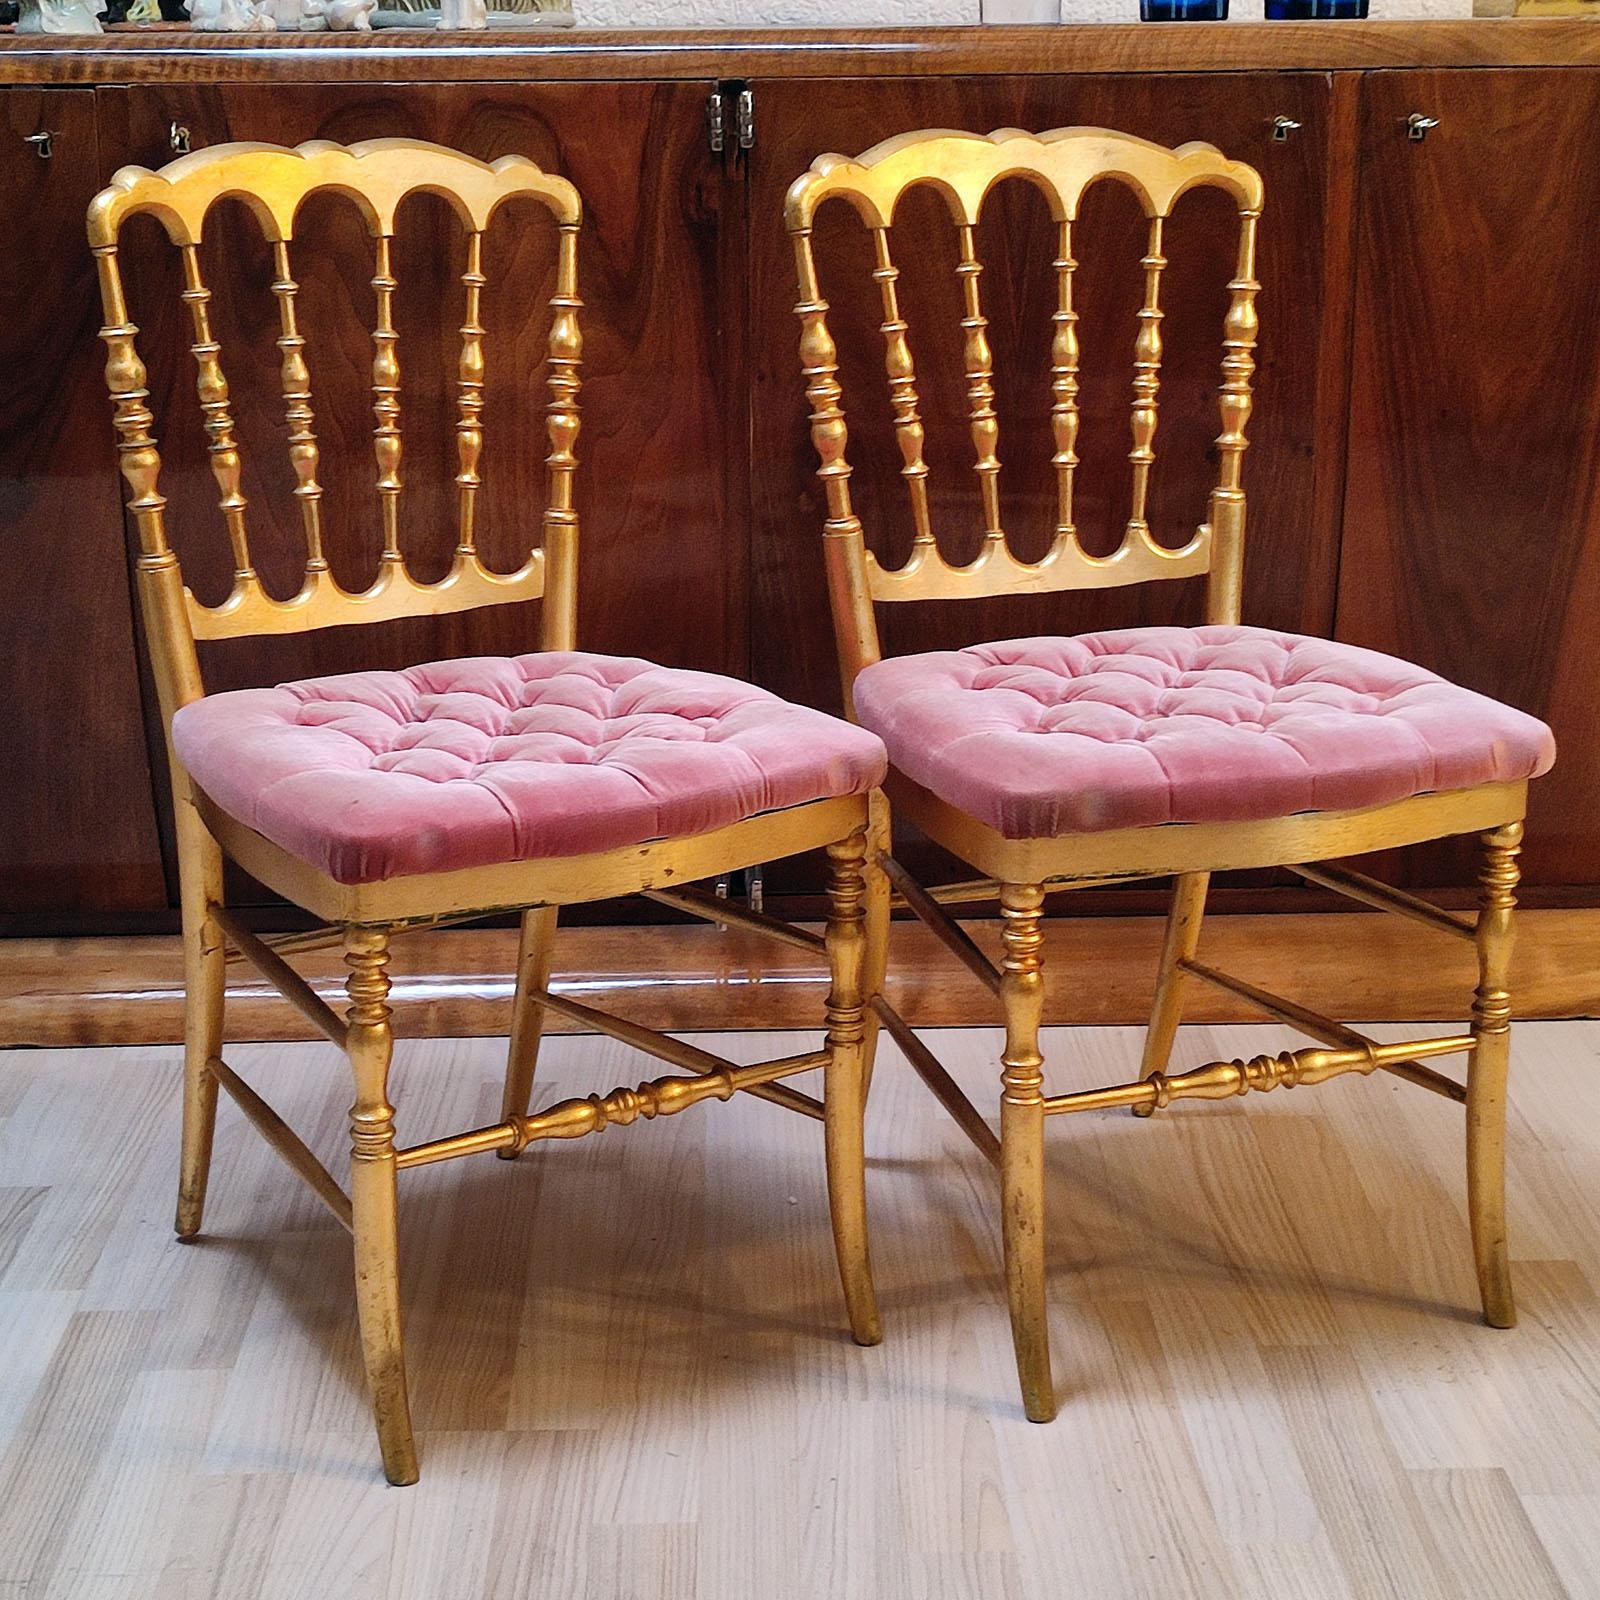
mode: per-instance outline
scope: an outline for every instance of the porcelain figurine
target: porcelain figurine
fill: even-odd
[[[488,25],[488,9],[486,0],[441,0],[440,18],[437,27],[441,30],[473,31],[486,29]]]
[[[315,0],[255,0],[258,9],[272,17],[278,31],[319,31],[328,26]]]
[[[104,32],[94,10],[87,0],[22,0],[20,14],[16,25],[18,34],[98,34]]]
[[[305,10],[307,18],[319,18],[324,26],[331,31],[370,31],[372,27],[372,15],[376,7],[376,0],[306,0]]]
[[[253,33],[276,31],[276,23],[268,12],[249,0],[191,0],[191,26],[198,31],[238,32]]]

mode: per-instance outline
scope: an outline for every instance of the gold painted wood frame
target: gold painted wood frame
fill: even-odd
[[[397,1173],[408,1168],[489,1150],[509,1159],[535,1140],[568,1139],[745,1093],[822,1122],[832,1223],[850,1328],[863,1345],[880,1340],[866,1234],[863,1117],[880,1014],[890,890],[877,859],[888,843],[882,796],[858,795],[793,806],[687,838],[658,839],[600,853],[344,885],[261,836],[198,789],[170,749],[173,714],[204,694],[195,641],[381,621],[542,597],[542,647],[575,648],[578,521],[572,499],[581,350],[576,246],[582,207],[573,185],[514,155],[488,165],[442,147],[392,138],[355,145],[226,145],[185,157],[158,172],[126,167],[92,203],[87,226],[102,289],[107,382],[138,546],[137,585],[169,747],[180,871],[186,997],[183,1123],[177,1233],[191,1239],[201,1229],[219,1087],[353,1236],[358,1319],[385,1473],[397,1485],[417,1481],[418,1463],[407,1396],[398,1272]],[[560,905],[654,891],[703,917],[727,917],[720,903],[695,896],[692,881],[815,848],[830,855],[830,913],[823,939],[761,918],[765,931],[824,947],[831,973],[821,1049],[768,1061],[737,1065],[667,1035],[550,993],[551,949]],[[504,908],[523,912],[501,1117],[495,1124],[399,1149],[388,1079],[394,1044],[387,970],[394,935]],[[291,258],[296,212],[310,194],[333,190],[360,208],[372,239],[376,319],[371,375],[379,575],[364,592],[342,590],[323,555],[319,451]],[[514,195],[540,200],[556,217],[558,258],[548,347],[547,486],[541,545],[512,573],[491,572],[478,557],[474,527],[484,435],[483,235],[500,205]],[[390,246],[401,201],[418,190],[445,197],[467,226],[456,421],[458,529],[452,568],[437,584],[414,580],[400,551],[398,501],[403,489],[400,373]],[[300,589],[286,600],[265,591],[251,561],[240,451],[199,253],[207,214],[220,198],[243,198],[273,248],[281,401],[306,553]],[[186,587],[167,535],[147,383],[118,265],[118,230],[137,213],[154,214],[181,255],[198,396],[223,526],[234,552],[233,590],[220,606],[203,606]],[[225,965],[244,957],[349,1058],[355,1082],[348,1191],[274,1110],[222,1060]],[[529,1112],[542,1020],[549,1013],[607,1033],[680,1072]],[[223,854],[331,926],[273,948],[250,932],[223,904]],[[342,943],[350,1007],[342,1019],[288,963],[287,954]],[[781,1080],[821,1069],[821,1101]]]
[[[1242,474],[1257,334],[1255,248],[1264,190],[1258,173],[1202,143],[1171,150],[1105,129],[1066,128],[1035,135],[1007,128],[986,136],[941,130],[902,134],[853,159],[825,154],[791,186],[785,207],[798,267],[801,362],[826,505],[824,552],[845,704],[852,713],[855,675],[881,658],[876,603],[1093,588],[1204,575],[1208,623],[1239,622],[1245,521]],[[1465,1106],[1468,1208],[1484,1317],[1497,1328],[1514,1324],[1504,1205],[1504,1132],[1510,1008],[1507,986],[1526,783],[1496,783],[1357,811],[1305,813],[1246,823],[1178,824],[1057,837],[1010,839],[892,770],[885,790],[900,815],[987,877],[946,891],[924,889],[889,856],[882,863],[901,899],[998,998],[1005,1023],[999,1137],[916,1036],[895,1031],[914,1068],[1001,1175],[1005,1278],[1026,1415],[1047,1422],[1056,1412],[1046,1321],[1044,1123],[1052,1115],[1125,1106],[1143,1117],[1182,1098],[1216,1099],[1382,1070]],[[1283,866],[1321,885],[1475,943],[1480,971],[1467,1033],[1381,1046],[1342,1023],[1198,961],[1198,941],[1212,872]],[[1043,1000],[1041,919],[1046,895],[1056,890],[1167,876],[1176,877],[1139,1082],[1047,1095],[1038,1036]],[[1009,549],[1002,524],[995,379],[980,294],[975,230],[984,198],[998,181],[1022,177],[1042,190],[1056,227],[1051,426],[1057,497],[1055,540],[1041,561],[1022,562]],[[1222,331],[1217,480],[1194,538],[1177,550],[1154,542],[1145,513],[1155,455],[1163,337],[1164,225],[1178,196],[1199,184],[1221,188],[1238,206],[1238,243]],[[1148,218],[1130,406],[1131,497],[1121,545],[1105,558],[1084,552],[1074,523],[1080,369],[1073,232],[1084,190],[1105,179],[1129,186]],[[918,184],[942,195],[956,231],[962,298],[960,338],[983,538],[977,558],[959,567],[944,560],[931,522],[915,367],[890,245],[896,202]],[[812,241],[817,208],[834,197],[848,204],[873,235],[887,386],[914,530],[910,558],[893,571],[878,564],[852,506],[843,395]],[[1188,979],[1214,984],[1318,1042],[1318,1047],[1166,1074]],[[1479,915],[1470,922],[1330,860],[1462,833],[1479,834],[1484,847]],[[994,897],[1002,908],[1003,961],[997,968],[944,909],[947,904]],[[1469,1056],[1465,1084],[1424,1063],[1457,1052]]]

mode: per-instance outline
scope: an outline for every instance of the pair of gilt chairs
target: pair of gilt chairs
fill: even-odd
[[[801,356],[827,507],[824,547],[848,722],[729,679],[579,651],[576,640],[579,194],[519,156],[488,164],[416,141],[223,147],[117,176],[89,211],[120,460],[138,540],[137,587],[167,736],[176,806],[187,995],[178,1234],[200,1230],[220,1088],[353,1234],[360,1336],[386,1476],[417,1479],[401,1337],[396,1178],[415,1165],[599,1131],[745,1092],[823,1121],[829,1202],[850,1330],[863,1345],[880,1339],[865,1227],[864,1110],[881,1027],[1001,1173],[1005,1272],[1025,1411],[1040,1422],[1055,1414],[1045,1322],[1043,1123],[1053,1113],[1126,1106],[1144,1115],[1186,1096],[1213,1098],[1384,1069],[1466,1105],[1469,1213],[1486,1317],[1513,1321],[1502,1195],[1511,916],[1526,786],[1554,757],[1548,730],[1530,718],[1372,652],[1240,626],[1245,425],[1250,410],[1259,176],[1204,144],[1171,150],[1099,129],[908,134],[853,160],[824,156],[792,187],[787,206],[800,283]],[[824,952],[831,972],[822,1049],[744,1066],[551,992],[551,947],[559,906],[633,893]],[[1467,1034],[1385,1046],[1195,959],[1209,873],[1273,865],[1476,942],[1481,974]],[[389,944],[401,932],[511,909],[522,925],[501,1120],[402,1149],[390,1100]],[[360,593],[336,584],[324,553],[316,421],[291,259],[297,209],[325,189],[359,206],[372,236],[377,579]],[[484,423],[483,236],[499,206],[516,196],[538,199],[555,215],[558,249],[548,353],[548,489],[540,544],[513,573],[490,570],[474,542]],[[1167,875],[1177,878],[1140,1081],[1047,1097],[1040,1058],[1042,903],[1052,889]],[[1018,561],[1001,530],[997,422],[974,231],[986,193],[1018,174],[1042,189],[1056,225],[1051,418],[1059,499],[1055,543],[1041,562]],[[1218,478],[1205,524],[1181,550],[1156,543],[1146,520],[1161,360],[1162,226],[1178,196],[1204,183],[1236,201],[1241,232],[1224,333]],[[401,399],[391,247],[400,203],[418,190],[445,196],[467,228],[457,399],[458,542],[448,575],[416,581],[400,552]],[[1105,559],[1086,554],[1073,523],[1079,360],[1072,231],[1084,190],[1104,177],[1130,185],[1151,220],[1132,384],[1132,505],[1121,548]],[[297,593],[270,595],[252,565],[240,446],[199,254],[207,215],[222,197],[243,198],[272,247],[282,407],[306,556]],[[149,395],[118,263],[118,231],[137,212],[156,216],[181,257],[200,411],[235,569],[230,595],[211,607],[188,591],[166,531]],[[985,540],[971,564],[946,563],[931,526],[917,382],[889,244],[896,201],[926,183],[947,200],[959,243],[964,370]],[[888,388],[916,536],[908,562],[879,566],[851,506],[842,396],[813,247],[816,208],[834,196],[853,206],[874,237]],[[196,642],[446,613],[541,599],[539,651],[205,694]],[[244,956],[350,1057],[354,1084],[349,1190],[222,1059],[225,965]],[[1206,625],[1009,642],[883,661],[874,606],[1205,577]],[[1000,998],[1005,1025],[999,1137],[883,997],[893,890]],[[1187,979],[1216,983],[1318,1040],[1320,1047],[1166,1074]],[[544,1015],[609,1033],[683,1072],[529,1112]],[[1460,832],[1484,835],[1483,908],[1473,923],[1328,861]],[[697,881],[814,848],[830,856],[829,916],[823,937],[707,895]],[[328,924],[316,933],[261,939],[222,902],[223,855]],[[924,889],[890,855],[889,807],[987,876],[955,890]],[[343,945],[349,1006],[339,1017],[285,959],[320,943]],[[940,903],[984,893],[1000,900],[1004,957],[998,969]],[[1424,1063],[1468,1052],[1465,1086]],[[822,1068],[821,1102],[782,1080]]]

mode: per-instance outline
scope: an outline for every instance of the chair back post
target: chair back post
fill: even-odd
[[[94,212],[90,216],[90,235],[102,299],[104,322],[100,336],[106,348],[105,378],[112,403],[119,465],[128,493],[127,507],[134,520],[139,549],[136,561],[136,584],[164,724],[183,705],[201,696],[203,687],[178,560],[169,543],[165,523],[166,499],[159,491],[160,456],[153,432],[147,370],[137,350],[137,327],[130,321],[114,233],[97,237]]]
[[[1063,128],[1036,135],[1006,128],[985,136],[946,130],[909,132],[853,158],[824,154],[789,189],[786,206],[800,286],[801,362],[827,508],[824,545],[847,709],[854,675],[881,656],[874,611],[876,602],[967,598],[1105,587],[1206,575],[1208,621],[1235,621],[1239,616],[1245,507],[1242,476],[1256,337],[1255,239],[1263,197],[1260,174],[1203,143],[1171,148],[1099,128]],[[1053,543],[1041,561],[1021,562],[1009,548],[1001,518],[1001,456],[992,354],[980,295],[976,229],[983,201],[996,183],[1017,176],[1042,191],[1054,222],[1056,297],[1050,321],[1051,429],[1057,500]],[[1178,197],[1199,185],[1221,188],[1234,199],[1240,218],[1239,247],[1224,326],[1218,476],[1205,521],[1181,548],[1161,544],[1152,536],[1147,509],[1155,464],[1164,316],[1159,294],[1167,261],[1164,228]],[[1130,506],[1119,546],[1108,556],[1091,556],[1081,545],[1072,507],[1079,465],[1081,332],[1074,296],[1075,228],[1084,191],[1100,180],[1120,181],[1136,193],[1148,221],[1147,243],[1140,263],[1144,284],[1133,354]],[[961,351],[982,537],[978,556],[961,567],[945,561],[930,522],[924,440],[912,353],[889,238],[898,199],[920,184],[941,193],[957,233]],[[842,389],[815,257],[814,224],[818,207],[833,197],[846,201],[873,235],[889,396],[914,528],[910,555],[902,566],[888,570],[875,559],[851,505]]]
[[[578,518],[573,499],[576,462],[575,446],[579,428],[578,396],[583,342],[577,316],[582,303],[577,294],[577,247],[578,223],[576,219],[560,227],[556,290],[552,300],[553,317],[549,340],[547,429],[550,452],[547,458],[547,502],[543,525],[545,584],[541,623],[544,650],[576,649],[577,613]]]
[[[572,494],[580,338],[577,327],[576,240],[582,209],[574,186],[518,155],[489,163],[422,141],[383,138],[347,147],[316,140],[293,149],[265,144],[227,144],[183,157],[158,171],[125,166],[91,204],[86,225],[101,289],[106,366],[121,468],[139,543],[138,589],[164,721],[204,692],[195,641],[436,615],[548,596],[541,630],[547,647],[572,648],[575,636],[577,523]],[[514,572],[491,571],[480,561],[476,534],[485,384],[482,236],[502,203],[525,196],[543,203],[556,217],[560,241],[549,348],[551,450],[543,540]],[[319,446],[291,257],[296,215],[308,195],[336,191],[357,205],[373,242],[373,445],[378,505],[377,576],[366,590],[346,591],[333,579],[323,546]],[[403,492],[401,374],[394,311],[400,289],[390,256],[397,211],[417,191],[444,197],[468,230],[458,381],[458,538],[450,570],[435,584],[414,580],[401,550],[399,504]],[[232,196],[249,206],[271,248],[283,417],[305,549],[301,587],[286,599],[266,593],[251,559],[241,451],[200,256],[206,219],[217,202]],[[117,253],[122,223],[141,212],[154,215],[181,256],[197,394],[221,516],[233,554],[233,587],[220,605],[203,605],[186,586],[168,536],[146,369],[139,355]]]
[[[824,532],[824,558],[846,713],[853,716],[852,685],[860,670],[881,658],[863,528],[852,508],[849,486],[851,470],[846,454],[848,431],[840,401],[842,392],[837,377],[837,348],[826,323],[828,305],[820,294],[809,221],[797,222],[794,210],[804,179],[790,192],[790,219],[800,290],[796,313],[801,322],[800,355],[806,395],[811,406],[810,433],[819,461],[818,476],[823,485],[827,511]],[[914,478],[914,498],[922,484]],[[926,504],[920,503],[925,528]]]
[[[1220,462],[1218,483],[1211,493],[1209,517],[1213,546],[1206,596],[1206,620],[1211,623],[1238,623],[1241,619],[1246,502],[1242,486],[1242,457],[1247,446],[1246,427],[1253,405],[1251,385],[1259,323],[1254,301],[1260,287],[1255,275],[1256,232],[1260,209],[1242,211],[1236,271],[1228,286],[1230,299],[1224,327],[1223,379],[1219,395],[1222,430],[1216,442]]]

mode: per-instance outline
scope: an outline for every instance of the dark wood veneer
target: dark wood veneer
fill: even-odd
[[[166,898],[141,718],[127,576],[122,557],[119,507],[98,341],[99,313],[92,263],[83,242],[83,206],[98,181],[93,93],[0,89],[0,215],[5,218],[6,257],[0,275],[0,601],[3,610],[3,665],[0,669],[0,900],[9,911],[53,912],[99,908],[129,912],[164,905]],[[48,160],[21,141],[43,130],[54,135]]]
[[[1336,631],[1340,638],[1401,655],[1551,721],[1561,748],[1556,768],[1532,788],[1525,867],[1531,884],[1600,884],[1600,400],[1600,300],[1594,253],[1600,215],[1600,70],[1553,76],[1529,71],[1373,74],[1364,86],[1351,434]],[[1469,876],[1470,841],[1405,852],[1385,868],[1418,883],[1460,883]],[[1418,109],[1441,119],[1422,144],[1405,138],[1405,118]]]
[[[839,703],[819,563],[820,519],[800,392],[782,190],[816,156],[917,126],[1108,124],[1163,140],[1209,138],[1265,173],[1261,369],[1245,477],[1250,499],[1247,617],[1396,651],[1549,718],[1563,749],[1555,774],[1536,788],[1527,859],[1533,901],[1582,906],[1600,893],[1600,709],[1600,304],[1591,272],[1600,196],[1600,29],[1574,21],[1518,21],[712,33],[234,38],[155,28],[71,41],[0,37],[1,209],[13,231],[0,296],[0,567],[10,672],[0,908],[7,929],[164,915],[171,887],[158,839],[164,762],[148,689],[142,696],[82,209],[119,164],[170,159],[169,124],[187,126],[195,143],[414,134],[489,155],[521,150],[574,178],[585,195],[582,644],[740,674],[825,707]],[[373,560],[369,247],[337,201],[308,207],[298,254],[336,570],[359,583]],[[1037,551],[1049,520],[1047,353],[1053,239],[1037,199],[1006,184],[980,232],[984,293],[1000,374],[1002,489],[1018,546]],[[506,566],[520,557],[539,496],[547,224],[509,216],[491,242],[489,446],[483,544]],[[1181,540],[1200,514],[1210,461],[1227,224],[1215,196],[1186,199],[1169,234],[1167,351],[1153,508],[1159,537]],[[441,206],[419,199],[398,250],[409,547],[436,574],[451,544],[451,401],[460,289],[432,255],[460,242]],[[289,498],[265,253],[249,219],[222,207],[207,250],[243,438],[258,562],[279,593],[295,584],[299,537]],[[1078,237],[1086,369],[1082,506],[1090,543],[1103,547],[1124,504],[1138,221],[1125,196],[1094,195]],[[201,443],[174,261],[144,224],[129,231],[128,264],[159,416],[176,540],[198,589],[220,595],[228,565]],[[930,429],[936,507],[955,550],[974,535],[950,229],[922,194],[909,199],[895,234]],[[825,212],[823,249],[841,344],[859,503],[874,541],[892,559],[908,537],[891,441],[865,235]],[[205,649],[214,687],[534,644],[535,606]],[[1194,584],[1135,592],[895,609],[885,619],[890,650],[1196,615]],[[705,97],[726,78],[755,85],[756,148],[713,157],[703,135]],[[1388,870],[1457,889],[1471,876],[1464,849],[1412,851]],[[1223,893],[1278,906],[1298,895],[1261,882]],[[48,164],[19,142],[45,125],[62,133]],[[1442,119],[1420,145],[1402,131],[1414,109]],[[1269,138],[1279,114],[1303,125],[1286,144]],[[789,872],[770,887],[805,894],[810,880]]]

